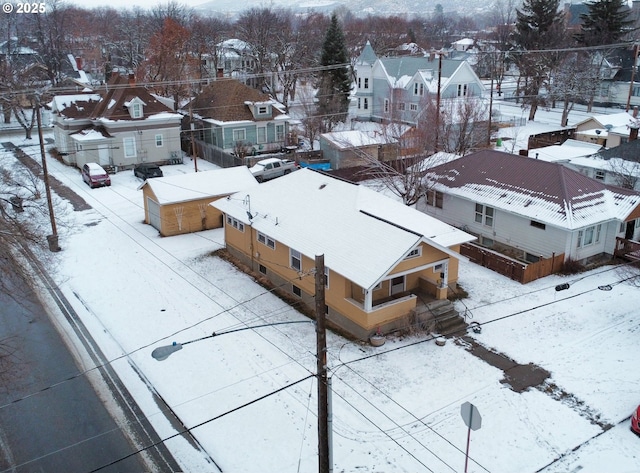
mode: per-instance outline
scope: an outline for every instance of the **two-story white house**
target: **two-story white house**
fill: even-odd
[[[95,162],[105,166],[123,169],[129,168],[140,162],[152,162],[163,163],[181,159],[180,137],[182,116],[164,104],[143,87],[136,84],[133,77],[125,77],[114,74],[104,90],[99,93],[93,93],[55,96],[50,104],[56,147],[65,162],[81,168],[85,163]]]
[[[417,118],[424,108],[428,100],[435,99],[439,93],[441,100],[464,99],[470,97],[483,97],[485,89],[481,81],[467,61],[438,57],[434,54],[421,56],[378,57],[368,41],[354,64],[356,76],[355,98],[357,102],[356,109],[356,116],[358,120],[382,122],[392,120],[413,125],[417,124]]]

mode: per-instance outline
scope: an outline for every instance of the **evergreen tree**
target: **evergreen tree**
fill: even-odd
[[[317,93],[318,111],[324,124],[324,131],[329,131],[339,122],[344,122],[347,116],[349,103],[349,96],[352,85],[351,75],[348,67],[349,59],[346,47],[344,35],[335,12],[331,18],[330,25],[326,32],[321,54],[321,63],[322,69],[320,73]]]
[[[629,33],[636,30],[633,26],[635,22],[630,18],[629,11],[626,0],[596,0],[585,4],[588,9],[588,13],[579,15],[582,21],[580,32],[575,35],[576,41],[585,46],[596,46],[612,44],[619,42]]]
[[[560,0],[524,0],[523,4],[521,9],[516,10],[516,24],[513,36],[513,47],[520,51],[513,54],[514,60],[520,72],[520,78],[519,91],[523,99],[523,103],[530,106],[529,120],[533,120],[538,107],[544,104],[544,98],[539,94],[542,88],[548,80],[550,73],[559,62],[561,56],[556,52],[544,52],[544,50],[557,48],[563,45],[565,37],[565,28],[564,13],[558,9]]]

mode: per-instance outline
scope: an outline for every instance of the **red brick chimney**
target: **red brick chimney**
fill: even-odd
[[[224,76],[223,68],[218,68],[216,73],[216,77],[219,78],[225,77]]]
[[[128,76],[128,82],[131,87],[132,85],[132,87],[136,85],[135,76],[133,73],[130,73]]]
[[[77,57],[75,58],[76,64],[76,66],[78,70],[79,71],[83,70],[83,61],[81,57]]]

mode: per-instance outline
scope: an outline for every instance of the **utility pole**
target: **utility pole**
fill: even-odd
[[[630,108],[630,104],[631,98],[633,92],[634,80],[636,70],[639,51],[639,45],[636,43],[634,46],[635,51],[634,56],[634,60],[631,71],[631,76],[629,89],[627,101],[625,111],[628,112]]]
[[[38,132],[41,157],[43,173],[43,179],[45,186],[46,196],[52,231],[52,234],[47,236],[48,243],[50,251],[55,252],[60,251],[60,248],[58,244],[58,237],[52,202],[50,186],[45,153],[42,128],[40,106],[40,97],[36,97],[37,102],[36,107],[36,112]]]
[[[440,50],[439,53],[438,78],[437,87],[436,110],[435,127],[435,141],[434,148],[436,152],[439,151],[439,135],[440,117],[441,95],[441,86],[442,64],[442,50]]]
[[[193,115],[192,108],[192,104],[194,99],[192,96],[189,105],[189,118],[190,132],[191,150],[192,158],[194,162],[194,169],[196,173],[198,172],[197,163],[197,156],[195,151],[194,130]],[[193,96],[193,93],[190,94]],[[191,91],[192,93],[192,88]]]
[[[327,370],[326,337],[325,274],[324,255],[316,255],[315,260],[315,289],[317,352],[317,373],[318,395],[318,435],[319,473],[326,473],[330,472],[329,457],[328,404],[328,385]]]

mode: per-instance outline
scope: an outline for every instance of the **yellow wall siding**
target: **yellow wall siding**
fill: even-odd
[[[162,236],[170,236],[217,228],[221,228],[223,216],[221,211],[208,204],[227,195],[221,196],[211,196],[201,199],[192,201],[160,205],[161,228],[159,231]],[[148,204],[148,197],[157,202],[157,197],[150,186],[143,186],[143,197],[145,216],[144,222],[150,224]],[[179,224],[176,209],[182,208],[182,219]],[[202,217],[201,206],[203,207],[205,217],[204,222]]]
[[[315,279],[312,271],[315,266],[315,260],[302,254],[302,263],[301,274],[290,267],[290,248],[276,240],[274,249],[257,240],[258,232],[249,225],[244,225],[243,233],[228,223],[225,216],[225,239],[227,246],[241,253],[255,271],[259,271],[259,264],[267,269],[267,276],[283,285],[282,289],[290,291],[291,287],[287,282],[300,288],[307,296],[315,294]],[[340,317],[344,318],[342,326],[346,326],[346,321],[358,326],[360,334],[375,331],[377,327],[399,320],[408,315],[416,306],[417,297],[412,295],[380,304],[370,312],[366,312],[363,307],[364,299],[362,288],[329,268],[329,284],[325,291],[325,301],[334,322]],[[400,262],[392,272],[396,273],[435,262],[445,260],[449,260],[449,281],[453,282],[457,280],[458,262],[439,250],[423,245],[421,256]],[[420,280],[425,279],[436,283],[440,276],[440,271],[435,271],[430,267],[419,272],[406,275],[406,291],[421,288]],[[390,296],[390,281],[384,280],[380,289],[374,291],[373,296],[374,303]]]

